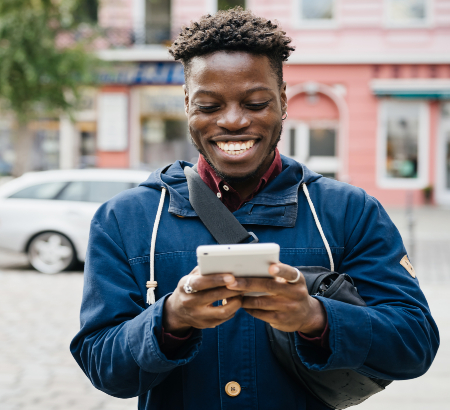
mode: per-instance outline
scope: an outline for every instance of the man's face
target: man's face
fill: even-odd
[[[279,87],[273,70],[267,57],[254,55],[244,52],[221,52],[193,58],[190,63],[190,73],[185,91],[185,103],[190,133],[195,144],[211,165],[222,175],[234,179],[241,179],[253,175],[259,170],[265,170],[273,160],[273,150],[281,131],[282,123],[281,116],[286,107],[286,86]]]

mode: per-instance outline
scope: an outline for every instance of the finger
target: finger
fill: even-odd
[[[252,316],[268,323],[273,323],[277,321],[277,312],[275,311],[269,311],[254,309],[245,309],[246,312]]]
[[[200,274],[200,270],[199,266],[197,266],[188,274],[191,275],[196,275]]]
[[[180,282],[180,286],[183,286],[189,278],[189,283],[192,288],[197,291],[203,291],[203,290],[226,286],[228,284],[232,284],[235,280],[233,274],[225,273],[206,275],[202,276],[198,270],[195,274],[194,271],[189,275],[184,277]]]
[[[213,306],[211,305],[207,307],[198,309],[194,314],[197,321],[201,322],[210,321],[220,321],[224,322],[234,316],[237,310],[241,308],[242,304],[242,298],[240,297],[227,298],[228,303],[225,305]]]
[[[281,263],[277,263],[275,264],[271,264],[269,267],[269,273],[274,276],[277,277],[285,279],[287,281],[291,281],[297,279],[298,275],[297,270],[294,268],[288,265]],[[300,277],[297,283],[302,283],[304,282],[304,278],[300,271]]]
[[[191,294],[192,304],[199,305],[209,305],[219,300],[231,298],[242,295],[242,291],[231,290],[225,287],[218,287],[220,288],[209,289],[197,293]]]
[[[228,289],[237,290],[248,292],[264,292],[268,293],[272,295],[280,295],[285,296],[291,298],[298,298],[302,296],[298,294],[299,292],[299,288],[290,284],[285,281],[281,282],[275,279],[265,278],[236,278],[235,282],[227,286]]]
[[[265,296],[253,297],[243,297],[242,303],[242,307],[245,309],[271,310],[274,311],[289,311],[295,309],[295,307],[292,300],[286,299],[285,297],[275,296]]]

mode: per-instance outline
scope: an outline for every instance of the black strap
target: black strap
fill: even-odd
[[[246,241],[253,236],[253,243],[258,242],[258,238],[252,232],[248,232],[213,192],[204,182],[196,171],[196,165],[193,168],[186,166],[184,170],[188,185],[189,193],[189,201],[197,214],[203,223],[215,239],[220,244],[231,244],[240,243]]]

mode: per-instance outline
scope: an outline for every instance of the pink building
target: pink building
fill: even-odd
[[[450,0],[260,0],[234,1],[210,0],[110,0],[102,2],[98,23],[108,29],[110,42],[102,45],[101,58],[117,62],[117,71],[104,77],[105,87],[99,91],[96,101],[96,124],[88,129],[95,141],[98,166],[155,167],[179,158],[191,160],[197,155],[188,142],[180,84],[184,81],[181,66],[170,59],[165,47],[177,33],[181,25],[228,4],[243,4],[257,14],[278,21],[293,39],[296,50],[285,67],[285,79],[288,84],[289,114],[280,148],[282,152],[297,159],[319,173],[362,187],[386,205],[404,205],[407,191],[413,190],[416,204],[424,203],[432,188],[432,202],[450,205]]]

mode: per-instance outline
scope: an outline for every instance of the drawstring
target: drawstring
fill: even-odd
[[[302,184],[303,191],[307,199],[312,213],[317,227],[324,243],[327,251],[330,262],[330,270],[334,272],[334,262],[332,256],[331,250],[327,240],[325,236],[319,220],[316,213],[314,206],[310,197],[309,192],[305,183]]]
[[[146,285],[147,289],[147,304],[151,305],[155,303],[155,297],[154,290],[157,286],[157,282],[154,279],[154,262],[155,246],[158,228],[159,224],[164,203],[164,200],[166,192],[166,188],[162,188],[161,196],[153,229],[151,241],[150,256],[150,281],[147,281]]]

